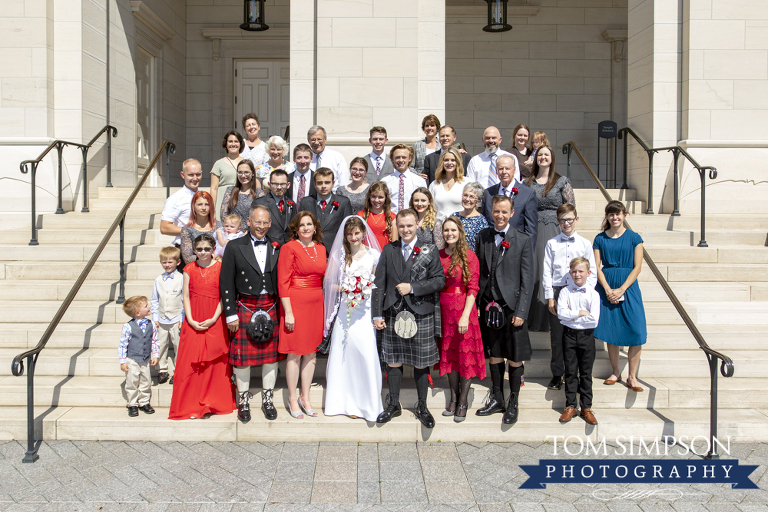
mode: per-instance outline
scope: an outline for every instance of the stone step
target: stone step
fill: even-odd
[[[574,192],[577,204],[577,206],[580,200],[587,201],[601,202],[604,206],[607,202],[601,191],[595,188],[575,188]],[[614,200],[629,201],[633,201],[637,199],[637,191],[634,189],[607,189],[607,191]]]
[[[46,348],[39,358],[36,367],[36,375],[63,376],[121,376],[117,356],[117,339],[112,348]],[[659,340],[658,349],[648,348],[642,352],[639,375],[644,378],[653,378],[673,375],[681,377],[700,377],[708,374],[708,366],[705,356],[695,343],[691,341],[690,347],[672,352],[663,349],[663,341]],[[765,350],[729,350],[726,354],[733,359],[738,377],[751,377],[764,376],[768,355]],[[551,378],[549,350],[534,350],[531,361],[526,362],[526,375],[531,378]],[[597,378],[606,379],[610,374],[611,368],[603,343],[598,341],[596,357],[593,374]],[[19,348],[0,348],[0,360],[8,363],[20,352]],[[325,373],[325,364],[320,358],[314,374],[321,378]],[[0,375],[11,375],[10,364],[0,365]],[[621,364],[622,371],[626,371],[626,352],[622,351]],[[714,340],[709,344],[716,349],[721,348]],[[409,367],[406,372],[406,376],[412,375]]]
[[[101,229],[79,229],[72,227],[65,229],[51,229],[38,231],[39,246],[30,246],[41,254],[48,251],[52,246],[57,249],[63,246],[68,248],[75,240],[77,244],[89,244],[95,247],[101,242],[107,230],[108,225]],[[139,229],[125,229],[124,234],[125,245],[152,244],[168,245],[173,241],[173,237],[161,235],[159,230]],[[27,245],[32,237],[29,229],[4,230],[0,245]],[[109,242],[111,244],[120,244],[119,230],[115,231]]]
[[[598,200],[586,199],[582,199],[583,193],[582,195],[580,190],[576,192],[576,198],[577,212],[579,216],[585,215],[604,214],[604,210],[607,203],[602,197]],[[622,200],[630,215],[643,214],[646,210],[646,202],[641,200]]]
[[[599,410],[633,408],[663,409],[670,408],[708,408],[710,404],[710,378],[678,378],[660,377],[639,379],[646,391],[637,394],[620,384],[612,386],[603,385],[601,379],[593,379],[593,404]],[[40,407],[121,407],[127,404],[123,390],[124,377],[83,377],[36,376],[35,381],[35,406]],[[758,378],[719,378],[719,405],[720,409],[768,408],[768,399],[763,391],[763,380]],[[565,406],[565,391],[547,390],[548,379],[527,378],[519,399],[520,406],[526,409],[549,409],[562,410]],[[25,405],[27,398],[26,378],[9,376],[0,378],[0,385],[4,391],[0,399],[0,407]],[[440,377],[433,371],[434,386],[430,390],[427,403],[432,412],[439,413],[446,408],[450,400],[447,377]],[[155,407],[170,407],[174,385],[166,383],[158,385],[153,371],[153,380],[151,404]],[[468,396],[469,409],[482,407],[488,395],[490,379],[474,380]],[[318,378],[310,390],[310,401],[316,407],[324,407],[326,392],[325,378]],[[400,397],[401,404],[409,406],[418,400],[413,379],[404,379]],[[288,392],[284,378],[280,378],[275,389],[275,402],[287,408]],[[251,385],[254,402],[260,404],[261,380],[256,368]],[[388,393],[386,380],[382,380],[382,402]],[[509,395],[508,384],[505,380],[505,396]]]
[[[44,214],[41,228],[45,230],[67,229],[102,230],[102,235],[115,219],[118,209],[113,212],[91,213],[70,212],[62,215],[50,214]],[[146,212],[145,210],[132,208],[126,214],[125,229],[160,229],[160,212]]]
[[[325,417],[320,410],[317,418],[292,419],[285,410],[279,410],[277,420],[268,421],[255,409],[251,421],[245,425],[236,420],[236,412],[225,415],[214,415],[204,420],[173,421],[167,419],[168,408],[159,408],[155,414],[129,418],[124,407],[60,407],[36,411],[36,433],[49,441],[54,440],[176,441],[187,442],[204,441],[321,442],[552,442],[557,435],[560,448],[564,437],[574,436],[583,439],[615,441],[618,436],[628,436],[627,425],[631,425],[633,439],[651,441],[674,432],[675,436],[706,437],[709,432],[709,410],[700,408],[690,409],[676,408],[648,410],[644,409],[608,410],[594,409],[599,425],[590,427],[577,417],[563,426],[558,420],[561,411],[542,409],[520,409],[519,421],[512,426],[502,425],[500,414],[480,418],[469,410],[466,421],[456,424],[451,417],[435,416],[436,426],[432,429],[423,428],[408,405],[401,415],[384,426],[344,416]],[[753,409],[734,409],[718,417],[718,436],[722,439],[730,437],[732,442],[755,442],[766,438],[768,417],[764,411]],[[22,407],[3,407],[0,419],[0,440],[22,439],[26,438],[26,409]],[[700,445],[699,452],[707,453]]]
[[[692,319],[697,325],[714,324],[727,324],[750,323],[755,324],[768,325],[768,301],[756,301],[745,303],[724,303],[720,304],[697,302],[685,304]]]
[[[127,199],[127,195],[125,198],[94,198],[89,200],[89,209],[92,214],[111,212],[117,213]],[[165,202],[165,196],[154,198],[136,198],[131,205],[129,211],[140,211],[148,213],[161,213]]]
[[[99,187],[97,193],[98,193],[97,198],[106,199],[121,199],[126,200],[130,195],[134,188],[124,187]],[[154,187],[144,186],[139,191],[136,199],[148,198],[165,200],[166,196],[166,187]],[[180,187],[170,187],[170,194],[173,194],[182,188]],[[209,189],[200,187],[200,190],[210,191]]]

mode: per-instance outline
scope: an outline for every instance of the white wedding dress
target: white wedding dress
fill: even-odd
[[[372,323],[371,308],[371,298],[367,297],[362,307],[350,309],[349,328],[347,332],[348,321],[346,300],[343,296],[340,301],[339,312],[332,332],[326,372],[327,385],[325,400],[325,416],[344,415],[361,417],[369,421],[374,421],[383,410],[381,397],[382,383],[381,367],[377,347],[375,330]],[[369,249],[367,254],[344,269],[347,274],[359,269],[372,272],[378,262],[379,254]]]

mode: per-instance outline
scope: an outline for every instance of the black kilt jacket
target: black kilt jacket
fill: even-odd
[[[265,275],[262,274],[254,253],[251,235],[249,233],[241,238],[228,242],[225,248],[220,275],[220,290],[223,303],[223,314],[225,318],[237,314],[237,299],[241,294],[250,295],[258,295],[264,287],[271,294],[277,294],[277,263],[281,247],[276,248],[271,244],[278,241],[267,236],[267,254]]]

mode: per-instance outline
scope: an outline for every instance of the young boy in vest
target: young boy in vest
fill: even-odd
[[[157,366],[159,356],[157,330],[154,324],[146,317],[150,315],[150,308],[148,299],[144,296],[134,296],[126,300],[122,307],[124,312],[132,319],[123,326],[119,344],[119,355],[121,371],[126,372],[125,390],[126,392],[128,413],[129,417],[137,417],[139,408],[148,415],[155,412],[150,404],[151,392],[151,383],[150,366]]]
[[[168,363],[169,345],[173,346],[174,354],[178,354],[178,344],[182,322],[184,318],[183,301],[183,274],[176,269],[181,263],[181,254],[179,248],[172,246],[161,248],[160,255],[160,261],[164,272],[155,279],[150,307],[152,319],[158,334],[159,359],[158,370],[158,383],[163,384],[169,380]],[[172,377],[169,384],[173,384]]]

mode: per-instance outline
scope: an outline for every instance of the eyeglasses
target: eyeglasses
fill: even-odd
[[[571,224],[577,219],[575,218],[560,218],[562,219],[558,219],[558,223],[563,224]]]
[[[196,247],[195,249],[195,253],[196,252],[204,253],[211,252],[214,250],[212,247]]]
[[[252,176],[252,173],[249,171],[245,172],[237,172],[237,175],[246,177],[245,176],[249,177]]]
[[[273,188],[278,187],[287,187],[288,185],[288,183],[287,182],[277,183],[274,182],[270,182],[270,186]]]
[[[311,143],[316,143],[326,140],[323,138],[310,138],[309,141]]]
[[[259,221],[255,221],[257,222],[251,222],[252,227],[253,226],[260,227],[267,227],[269,224],[269,222]]]

